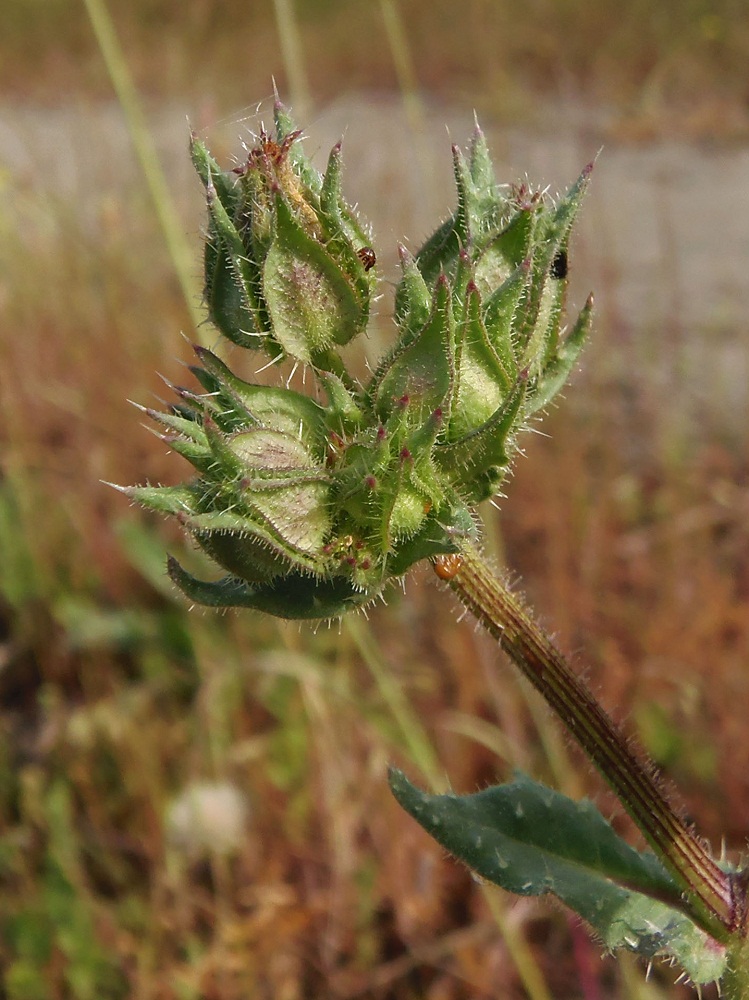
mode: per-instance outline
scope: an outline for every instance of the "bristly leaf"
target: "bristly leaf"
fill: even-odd
[[[472,795],[432,795],[415,789],[400,771],[391,770],[390,787],[400,804],[435,840],[482,877],[515,894],[527,896],[553,894],[585,920],[610,950],[625,948],[649,958],[661,955],[675,957],[696,984],[719,979],[725,965],[725,951],[685,916],[679,889],[653,853],[636,851],[622,840],[590,801],[575,802],[519,773],[511,784],[493,787]]]

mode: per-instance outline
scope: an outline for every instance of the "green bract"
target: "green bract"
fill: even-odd
[[[324,178],[318,174],[301,152],[298,132],[282,107],[276,107],[276,139],[263,133],[243,164],[227,174],[222,172],[204,145],[194,136],[190,147],[194,165],[206,189],[209,215],[208,239],[205,250],[205,297],[211,319],[225,337],[242,347],[263,348],[273,356],[287,355],[323,368],[334,362],[328,349],[346,344],[366,327],[374,280],[360,254],[368,240],[341,192],[341,143],[332,150]]]
[[[217,582],[199,582],[171,560],[170,575],[193,600],[206,605],[254,607],[286,618],[325,618],[369,601],[418,560],[460,550],[462,540],[476,536],[473,506],[496,492],[511,459],[518,430],[557,393],[572,368],[590,325],[590,299],[567,336],[562,336],[569,234],[591,170],[589,166],[556,206],[523,185],[503,192],[496,183],[484,136],[477,127],[468,156],[453,150],[459,207],[414,257],[400,247],[402,275],[396,294],[397,340],[364,386],[349,376],[338,349],[366,328],[374,287],[374,254],[355,215],[340,194],[341,144],[334,147],[322,177],[302,153],[300,138],[283,106],[276,106],[276,138],[262,134],[242,166],[223,173],[200,142],[193,140],[193,161],[207,191],[209,227],[205,253],[205,296],[211,321],[234,344],[305,362],[315,378],[316,398],[287,389],[255,385],[239,379],[216,355],[198,347],[197,391],[178,390],[181,399],[166,413],[147,412],[163,426],[165,440],[194,466],[198,476],[179,487],[132,487],[125,492],[146,507],[176,516],[201,547],[229,574]]]

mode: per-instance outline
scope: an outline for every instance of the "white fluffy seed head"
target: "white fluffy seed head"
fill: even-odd
[[[235,786],[227,782],[197,782],[189,785],[173,799],[166,811],[165,824],[169,841],[176,848],[191,856],[200,856],[212,852],[226,855],[236,853],[244,843],[249,813],[249,805],[244,794]]]

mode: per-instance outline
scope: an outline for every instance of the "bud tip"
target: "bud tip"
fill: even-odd
[[[117,491],[131,498],[133,497],[133,487],[126,487],[109,481],[103,480],[99,480],[102,484],[112,488]]]

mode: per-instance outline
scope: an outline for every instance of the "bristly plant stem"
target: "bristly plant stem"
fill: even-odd
[[[711,935],[722,942],[737,931],[740,917],[734,896],[733,878],[719,867],[708,851],[669,804],[650,770],[632,751],[631,744],[606,713],[549,638],[527,613],[519,599],[497,578],[477,550],[467,545],[459,555],[439,556],[434,560],[435,573],[448,583],[461,602],[487,630],[541,694],[610,785],[657,855],[686,894],[690,915]]]

